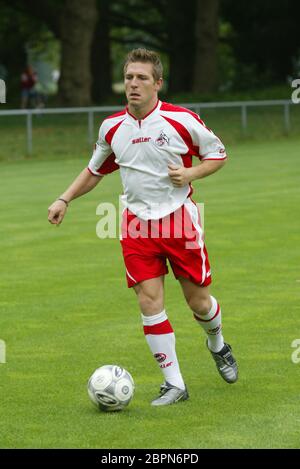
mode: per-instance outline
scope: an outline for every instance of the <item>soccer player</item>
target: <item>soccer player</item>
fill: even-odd
[[[163,83],[163,71],[160,59],[155,52],[140,48],[129,52],[124,67],[125,90],[128,104],[124,110],[105,119],[100,127],[98,140],[87,168],[83,170],[66,191],[48,209],[48,221],[53,224],[61,224],[69,203],[74,199],[90,191],[108,174],[119,169],[123,185],[125,208],[123,212],[121,245],[125,264],[128,287],[132,287],[136,294],[140,309],[146,341],[164,376],[164,382],[161,386],[159,396],[151,402],[153,406],[163,406],[186,400],[189,396],[180,369],[175,347],[175,335],[167,315],[164,303],[164,277],[168,270],[166,260],[168,260],[175,276],[179,282],[188,305],[192,311],[195,319],[207,334],[207,347],[215,361],[218,372],[227,383],[235,383],[238,377],[238,367],[229,344],[224,342],[221,327],[221,309],[217,301],[210,293],[211,271],[197,207],[191,198],[192,190],[191,182],[211,175],[225,165],[226,153],[223,144],[205,125],[198,115],[184,108],[160,101],[158,95]],[[192,166],[192,156],[198,157],[201,161],[198,165]]]

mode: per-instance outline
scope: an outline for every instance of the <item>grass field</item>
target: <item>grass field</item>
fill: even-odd
[[[0,210],[1,262],[0,295],[0,338],[6,342],[7,362],[0,365],[0,448],[300,448],[300,365],[292,362],[292,341],[300,336],[299,324],[300,284],[299,150],[300,140],[295,137],[266,143],[248,142],[228,145],[230,160],[222,171],[194,185],[196,202],[205,202],[206,241],[213,270],[212,292],[222,304],[224,336],[232,345],[240,367],[240,380],[233,386],[221,380],[205,347],[205,337],[186,306],[177,283],[170,273],[166,282],[166,307],[177,336],[177,350],[183,374],[190,393],[190,401],[166,408],[152,408],[149,403],[156,395],[162,379],[145,342],[135,296],[126,286],[122,259],[118,239],[99,240],[96,236],[96,206],[100,201],[117,202],[120,186],[118,173],[109,176],[91,193],[71,205],[64,223],[58,229],[47,222],[47,207],[85,165],[88,158],[40,160],[35,159],[1,162]],[[86,389],[87,379],[97,366],[109,363],[118,363],[132,372],[136,385],[135,397],[122,413],[106,414],[98,412],[88,400]]]

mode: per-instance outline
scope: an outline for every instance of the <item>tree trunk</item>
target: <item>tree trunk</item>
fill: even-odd
[[[183,93],[191,91],[194,65],[194,50],[195,44],[194,35],[195,13],[195,0],[190,0],[184,8],[181,0],[168,0],[165,14],[167,20],[170,52],[169,53],[170,64],[169,69],[169,80],[168,91],[170,94],[179,93]]]
[[[112,89],[112,69],[111,58],[110,39],[109,35],[110,31],[109,16],[109,4],[110,0],[101,0],[100,4],[99,17],[95,30],[92,44],[91,57],[92,85],[92,94],[93,102],[100,104],[107,97],[111,95]]]
[[[219,0],[197,0],[197,16],[195,33],[196,39],[196,47],[195,64],[193,84],[193,91],[197,93],[204,93],[214,91],[217,85],[217,57],[219,8]]]
[[[98,15],[96,5],[96,0],[65,0],[60,22],[61,56],[61,74],[59,82],[59,98],[62,105],[71,106],[86,106],[91,104],[91,84],[90,55],[91,45],[94,31]]]

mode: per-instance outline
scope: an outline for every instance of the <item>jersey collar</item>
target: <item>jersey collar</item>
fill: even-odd
[[[129,116],[136,121],[143,121],[154,114],[155,112],[156,111],[160,109],[161,104],[162,104],[160,100],[157,100],[156,104],[155,105],[152,110],[151,110],[141,119],[137,119],[134,115],[130,113],[128,109],[128,104],[126,107],[126,111]]]

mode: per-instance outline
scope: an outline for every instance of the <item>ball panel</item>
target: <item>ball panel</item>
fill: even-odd
[[[115,395],[121,402],[125,402],[131,400],[133,393],[133,387],[132,383],[127,379],[129,378],[122,378],[116,382],[115,387],[115,392],[114,390]]]
[[[101,367],[103,368],[100,368],[95,371],[90,379],[91,380],[91,384],[93,388],[100,391],[105,389],[109,386],[112,381],[111,369],[107,368]]]

